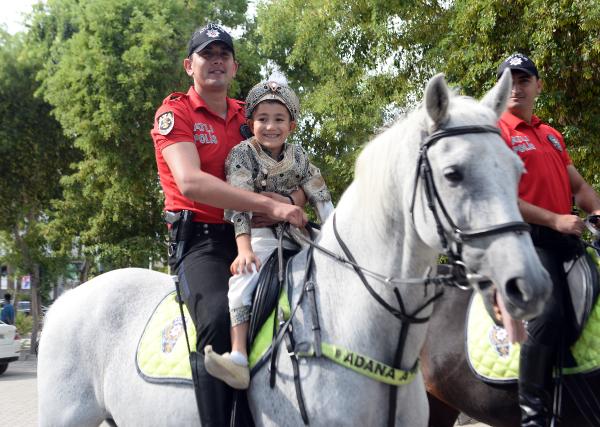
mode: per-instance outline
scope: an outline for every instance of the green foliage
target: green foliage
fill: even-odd
[[[496,67],[508,54],[518,51],[531,55],[538,65],[545,84],[544,94],[539,99],[537,112],[542,118],[558,128],[567,138],[573,159],[588,181],[600,186],[599,145],[593,142],[600,129],[599,79],[600,67],[600,3],[592,0],[548,2],[544,0],[483,0],[433,1],[429,2],[376,0],[281,0],[259,2],[257,21],[261,55],[271,59],[290,79],[293,86],[299,90],[306,120],[300,127],[298,138],[315,153],[327,180],[338,192],[347,185],[351,176],[348,171],[361,144],[392,117],[414,106],[420,98],[426,80],[438,72],[445,72],[449,81],[460,86],[463,93],[479,97],[494,84]]]
[[[480,0],[476,1],[458,0],[451,9],[448,28],[438,46],[428,51],[424,59],[429,63],[437,61],[445,64],[444,68],[450,80],[458,83],[468,95],[481,96],[495,81],[495,68],[508,55],[517,51],[530,55],[537,65],[544,87],[537,104],[536,114],[562,132],[565,136],[575,164],[589,182],[600,188],[600,146],[594,142],[600,131],[600,88],[597,83],[600,78],[600,3],[592,0],[547,2],[543,0],[521,0],[509,2],[501,0]]]
[[[17,312],[15,320],[15,326],[20,336],[23,337],[30,333],[32,329],[33,323],[33,319],[31,315],[26,315],[21,312]]]
[[[55,262],[46,245],[46,228],[51,200],[61,197],[60,177],[70,171],[69,164],[78,158],[78,153],[64,136],[59,124],[50,114],[51,106],[42,99],[33,95],[38,87],[34,77],[39,67],[28,48],[22,35],[12,36],[0,29],[0,156],[2,163],[0,175],[0,244],[5,251],[4,259],[14,267],[19,274],[32,274],[39,266],[49,265]]]
[[[300,125],[297,137],[313,154],[335,196],[339,196],[351,180],[354,161],[361,146],[384,124],[388,124],[396,115],[414,104],[414,92],[420,92],[424,79],[430,75],[428,67],[416,66],[425,45],[437,33],[430,29],[435,28],[443,10],[437,2],[430,2],[426,5],[403,2],[350,0],[282,0],[275,2],[263,2],[259,4],[257,18],[260,55],[270,59],[282,70],[301,97],[304,119]]]

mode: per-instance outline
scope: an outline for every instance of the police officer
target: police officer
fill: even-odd
[[[298,226],[305,225],[306,217],[301,207],[290,204],[291,200],[282,197],[277,199],[231,187],[225,182],[224,163],[231,148],[248,137],[243,130],[245,119],[243,104],[227,97],[227,90],[238,69],[232,37],[222,28],[214,23],[193,32],[188,45],[187,57],[182,61],[185,70],[194,82],[186,93],[173,93],[166,98],[156,112],[152,135],[160,180],[165,197],[165,210],[180,219],[177,236],[179,253],[172,253],[169,261],[179,277],[183,297],[196,327],[198,351],[211,344],[219,353],[230,351],[228,302],[227,298],[229,267],[237,254],[233,226],[223,221],[223,208],[262,213],[276,220],[286,221]],[[197,398],[202,426],[223,426],[229,424],[232,395],[230,388],[207,373],[203,367],[203,355],[199,357]],[[297,192],[291,195],[302,205],[304,195]]]
[[[558,359],[561,347],[569,344],[571,318],[572,314],[568,300],[566,277],[563,262],[581,253],[583,249],[578,239],[584,228],[584,222],[576,215],[572,214],[572,200],[587,213],[600,214],[600,198],[590,185],[586,183],[571,161],[561,134],[533,114],[536,98],[541,93],[542,85],[536,66],[531,59],[521,53],[515,53],[504,60],[497,69],[498,79],[506,68],[511,70],[513,84],[507,112],[502,115],[498,124],[506,143],[524,162],[526,171],[521,178],[519,186],[519,207],[524,218],[532,227],[531,236],[541,261],[553,280],[553,292],[542,314],[527,323],[527,339],[521,348],[519,380],[519,403],[521,410],[522,426],[549,426],[552,414],[553,368]]]

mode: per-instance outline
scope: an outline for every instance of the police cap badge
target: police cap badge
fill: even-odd
[[[159,116],[157,119],[158,131],[161,135],[166,135],[170,133],[174,126],[174,117],[173,112],[167,111]]]

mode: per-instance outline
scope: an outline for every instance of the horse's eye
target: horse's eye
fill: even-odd
[[[453,167],[446,167],[443,172],[446,179],[453,183],[457,183],[463,180],[463,176],[462,174],[457,168]]]

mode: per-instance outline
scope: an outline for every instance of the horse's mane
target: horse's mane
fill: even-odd
[[[367,144],[357,159],[355,169],[355,182],[361,207],[375,228],[380,228],[381,233],[386,231],[389,220],[400,220],[403,214],[400,197],[403,186],[408,185],[412,187],[416,164],[410,160],[415,159],[419,146],[426,135],[433,131],[433,124],[422,105],[418,109],[399,119]],[[459,126],[478,123],[493,124],[498,120],[491,109],[484,107],[472,98],[455,95],[451,90],[448,110],[449,114],[448,126]]]

